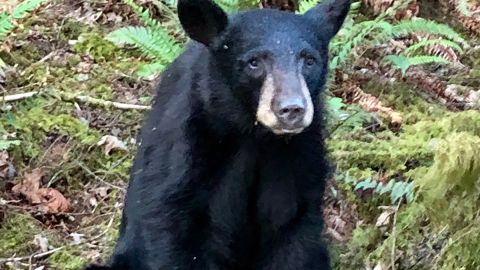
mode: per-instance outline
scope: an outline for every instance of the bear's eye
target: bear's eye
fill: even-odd
[[[248,65],[250,69],[257,69],[259,67],[259,63],[257,58],[252,58],[248,61]]]

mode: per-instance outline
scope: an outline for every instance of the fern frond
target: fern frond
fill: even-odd
[[[132,9],[139,17],[146,26],[153,28],[161,28],[160,24],[157,20],[153,19],[149,11],[136,3],[134,0],[123,0],[123,2],[132,8]]]
[[[153,63],[147,64],[141,66],[137,71],[137,75],[144,78],[156,75],[157,74],[158,74],[164,70],[166,66],[164,64],[157,62]]]
[[[11,16],[15,19],[22,19],[48,0],[28,0],[20,3],[16,6],[12,12]]]
[[[19,140],[0,140],[0,151],[8,150],[9,148],[13,146],[17,146],[21,144],[21,141]]]
[[[224,10],[229,11],[234,11],[238,10],[239,6],[239,0],[216,0],[215,2],[223,8]]]
[[[139,27],[130,26],[118,29],[108,34],[106,39],[118,45],[123,45],[128,44],[140,49],[144,53],[148,56],[166,63],[173,61],[179,54],[181,50],[181,48],[169,34],[159,28],[154,30],[144,27]]]
[[[411,55],[416,51],[421,48],[427,47],[430,46],[439,45],[450,48],[454,49],[459,52],[463,54],[463,50],[462,47],[455,42],[449,40],[441,39],[432,39],[434,40],[426,39],[428,40],[423,40],[417,43],[410,46],[402,52],[406,55]]]
[[[376,39],[370,40],[366,39],[366,37],[374,32],[382,33],[386,35],[391,35],[394,27],[389,22],[382,20],[369,20],[371,21],[366,21],[355,24],[350,27],[344,27],[330,44],[331,50],[334,56],[330,63],[330,69],[333,69],[347,60],[351,55],[353,50],[361,44],[368,46],[378,41]]]
[[[436,23],[438,22],[423,19],[419,18],[413,18],[409,20],[404,20],[393,26],[393,30],[392,34],[396,37],[408,34],[417,33],[421,33],[430,34],[447,38],[454,41],[464,44],[468,42],[458,33],[446,24]]]
[[[414,199],[414,183],[412,182],[398,181],[392,178],[386,185],[373,179],[369,178],[359,182],[355,185],[354,190],[372,190],[376,193],[380,195],[387,194],[385,193],[390,193],[390,196],[392,204],[397,204],[401,199],[405,197],[408,203],[412,202]]]
[[[13,20],[7,13],[4,13],[0,14],[0,42],[3,41],[6,36],[13,30],[14,26],[12,22]]]
[[[404,74],[405,74],[409,67],[417,65],[436,63],[446,64],[451,63],[443,57],[435,56],[422,55],[418,56],[410,57],[399,55],[389,55],[384,58],[384,60],[385,60],[392,63],[395,67],[400,69],[403,75]]]

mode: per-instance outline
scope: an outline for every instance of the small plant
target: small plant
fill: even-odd
[[[382,183],[370,178],[364,180],[359,182],[355,184],[354,190],[372,190],[376,193],[380,195],[387,194],[385,193],[390,193],[390,199],[393,204],[397,204],[402,198],[406,198],[407,202],[410,203],[414,200],[414,182],[407,182],[394,179],[389,180],[387,184]]]
[[[445,63],[452,62],[452,59],[441,53],[436,50],[419,50],[426,48],[441,47],[441,50],[452,50],[462,53],[463,51],[462,47],[467,47],[468,45],[464,38],[454,30],[445,24],[420,18],[414,18],[400,21],[396,23],[390,22],[388,18],[400,8],[411,2],[411,0],[399,1],[374,19],[359,22],[355,22],[350,18],[347,19],[343,27],[331,43],[331,49],[333,56],[330,65],[331,70],[349,63],[359,53],[364,52],[368,49],[391,40],[422,34],[428,38],[413,40],[412,44],[407,46],[401,55],[387,55],[384,59],[392,64],[404,72],[411,66],[429,63]]]
[[[130,45],[138,49],[149,58],[153,60],[153,63],[145,64],[139,68],[138,73],[139,77],[146,77],[158,74],[180,54],[182,48],[181,43],[175,37],[176,30],[169,29],[165,22],[164,24],[154,19],[148,11],[139,5],[133,0],[124,0],[123,2],[130,6],[139,17],[145,26],[129,26],[118,29],[108,34],[106,39],[119,46]],[[174,14],[173,0],[162,7],[166,14]],[[175,16],[168,16],[169,20],[174,20]],[[179,25],[176,21],[173,25]]]
[[[0,12],[0,44],[4,42],[7,36],[14,30],[15,26],[14,21],[22,19],[26,17],[37,8],[44,3],[49,0],[27,0],[22,2],[15,6],[11,12]],[[4,61],[0,57],[0,76],[4,76],[4,69],[6,65]]]
[[[359,107],[355,105],[348,105],[343,102],[341,98],[328,96],[326,100],[326,108],[328,115],[328,129],[331,137],[337,132],[343,129],[353,129],[362,127],[362,125],[370,116],[370,114],[366,112]]]
[[[0,151],[8,150],[9,148],[13,146],[17,146],[20,145],[21,141],[19,140],[6,140],[0,139]]]
[[[164,3],[160,1],[154,1],[165,16],[165,20],[161,21],[154,19],[147,9],[142,7],[133,0],[123,0],[124,3],[130,6],[143,22],[144,26],[129,26],[118,29],[108,34],[106,38],[110,41],[119,46],[130,45],[138,49],[146,56],[154,62],[145,64],[138,69],[137,74],[141,77],[149,77],[157,75],[180,54],[184,43],[186,39],[180,27],[176,13],[176,0],[171,0]],[[249,0],[218,0],[217,3],[225,9],[229,11],[237,10],[241,7],[252,6],[255,1]]]

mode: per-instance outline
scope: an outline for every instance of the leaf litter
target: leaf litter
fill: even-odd
[[[24,174],[23,180],[12,188],[12,190],[14,193],[23,195],[28,200],[30,204],[38,206],[40,211],[49,214],[57,214],[61,213],[70,212],[72,209],[70,202],[64,197],[62,193],[57,190],[53,188],[41,188],[41,180],[43,176],[43,172],[40,168],[36,168],[30,172]]]

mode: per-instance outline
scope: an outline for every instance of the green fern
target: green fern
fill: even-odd
[[[334,136],[338,132],[347,129],[353,129],[362,127],[362,124],[367,121],[370,117],[370,113],[366,112],[357,105],[348,105],[344,103],[341,98],[335,97],[331,97],[327,96],[326,101],[327,117],[328,115],[327,127],[329,131],[329,136]]]
[[[5,12],[0,14],[0,42],[3,41],[6,36],[13,30],[14,26],[13,21],[16,20],[25,18],[29,14],[34,10],[47,1],[48,0],[27,0],[17,5],[11,13],[9,14]]]
[[[384,58],[387,61],[392,63],[396,68],[400,69],[403,75],[405,74],[408,69],[412,66],[419,65],[435,63],[442,64],[447,64],[450,62],[443,57],[437,56],[423,55],[411,57],[409,57],[401,55],[389,55]]]
[[[467,44],[466,40],[458,33],[446,24],[438,23],[433,21],[415,17],[409,20],[403,20],[393,27],[392,32],[393,36],[397,37],[408,34],[417,33],[423,33],[438,36],[444,37],[456,42],[463,44]]]
[[[175,14],[175,9],[176,1],[171,1],[164,3],[161,1],[153,1],[158,6],[168,19],[166,22],[161,22],[153,18],[149,11],[138,4],[133,0],[123,0],[124,3],[130,6],[144,24],[144,26],[140,27],[128,26],[115,30],[107,35],[106,39],[119,46],[130,45],[138,49],[148,57],[154,60],[154,63],[143,65],[137,70],[137,74],[141,77],[148,77],[160,73],[168,63],[172,62],[180,53],[182,48],[181,44],[184,39],[178,20]]]
[[[221,6],[224,10],[229,11],[234,11],[238,10],[239,6],[239,0],[217,0],[216,3]]]
[[[128,26],[114,31],[108,34],[106,38],[110,41],[118,45],[132,45],[137,48],[141,49],[141,51],[151,58],[159,60],[166,63],[173,61],[178,55],[181,50],[181,46],[177,43],[175,39],[162,29],[158,29],[154,30],[146,27],[140,27]]]
[[[2,43],[9,34],[13,31],[14,27],[13,21],[23,19],[45,2],[49,0],[26,0],[26,1],[19,3],[13,10],[10,14],[5,12],[0,13],[0,43]],[[5,62],[0,58],[0,76],[4,76],[4,70],[6,66]]]
[[[20,145],[21,141],[17,140],[0,140],[0,151],[8,150],[9,148],[13,146],[17,146]]]
[[[414,199],[414,183],[412,182],[398,181],[392,178],[386,185],[381,182],[369,178],[359,182],[355,185],[354,190],[372,190],[376,193],[380,195],[387,194],[385,193],[390,193],[390,197],[392,204],[396,204],[402,199],[406,197],[407,203],[411,203]]]
[[[171,0],[166,2],[160,1],[153,1],[167,20],[159,21],[153,18],[149,11],[141,6],[134,0],[123,0],[124,3],[131,7],[145,26],[139,27],[128,26],[115,30],[107,35],[106,39],[119,46],[130,45],[138,49],[155,62],[141,66],[137,71],[137,75],[141,77],[149,77],[158,74],[181,53],[183,43],[186,39],[182,30],[176,14],[176,0]],[[241,7],[252,6],[255,0],[219,0],[216,2],[229,11],[237,10]]]
[[[464,51],[462,47],[455,42],[449,40],[441,39],[426,39],[428,40],[423,40],[417,43],[412,45],[403,51],[403,54],[411,56],[412,55],[418,50],[425,47],[437,45],[442,45],[440,46],[451,48],[459,52],[459,53],[463,53]]]
[[[134,12],[136,13],[139,18],[145,25],[146,26],[152,28],[161,28],[160,24],[157,20],[153,19],[149,11],[138,4],[133,0],[123,0],[124,3],[131,7]]]
[[[423,55],[417,55],[413,58],[414,52],[423,47],[434,45],[440,45],[451,48],[463,54],[463,47],[468,47],[467,43],[463,37],[447,25],[416,18],[415,19],[402,21],[395,25],[383,19],[380,16],[375,19],[358,23],[347,22],[345,26],[331,43],[331,51],[333,55],[332,59],[330,63],[330,68],[334,69],[343,64],[354,57],[356,51],[360,48],[364,49],[376,45],[381,44],[389,40],[416,33],[425,33],[439,38],[422,41],[413,44],[404,52],[405,56],[401,57],[390,57],[386,60],[400,64],[404,70],[412,65],[436,62],[443,63],[448,60],[437,56]]]

